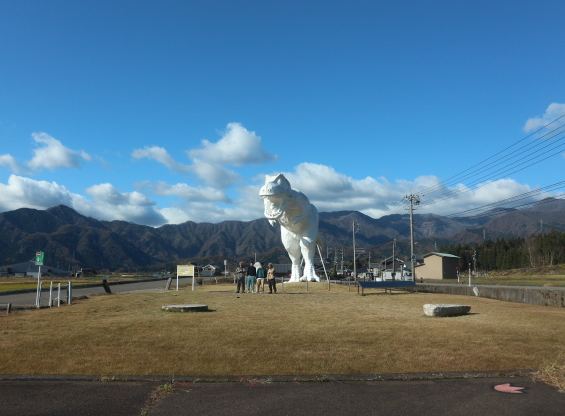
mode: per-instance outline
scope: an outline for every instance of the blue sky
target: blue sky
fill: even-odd
[[[456,176],[515,143],[533,145],[550,140],[536,129],[565,114],[564,2],[558,1],[332,1],[104,1],[58,1],[2,0],[0,8],[0,212],[25,207],[43,209],[63,203],[86,215],[105,220],[123,220],[154,226],[170,223],[257,219],[263,216],[258,192],[266,174],[282,173],[322,211],[358,210],[375,218],[398,211],[404,196],[411,192],[422,194],[422,212],[452,215],[563,181],[565,147],[557,139],[547,159],[523,170],[511,169],[483,177]],[[562,195],[563,188],[556,187],[549,193],[532,195],[532,199]],[[495,158],[484,163],[505,166]],[[436,196],[428,191],[437,184]],[[551,128],[563,126],[561,118]]]

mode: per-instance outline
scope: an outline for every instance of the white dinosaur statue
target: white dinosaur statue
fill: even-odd
[[[264,213],[272,226],[278,221],[281,225],[281,234],[282,242],[290,257],[292,264],[292,272],[289,282],[310,281],[320,281],[314,270],[313,260],[317,245],[318,235],[318,210],[311,204],[306,196],[298,190],[292,189],[290,183],[282,173],[275,176],[267,175],[264,186],[260,190],[259,195],[264,201]],[[303,256],[305,261],[304,274],[301,277],[301,260]]]

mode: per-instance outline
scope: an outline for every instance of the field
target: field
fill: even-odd
[[[396,292],[391,295],[373,290],[371,294],[362,297],[345,285],[332,285],[330,292],[326,283],[310,283],[307,291],[304,283],[285,284],[284,293],[274,294],[236,294],[232,284],[203,285],[193,292],[189,288],[161,293],[144,293],[100,295],[59,308],[23,311],[0,317],[0,374],[172,375],[262,375],[341,374],[504,370],[541,368],[561,358],[565,346],[565,310],[479,298],[434,294]],[[450,303],[472,305],[471,313],[461,317],[431,318],[422,314],[425,303]],[[163,304],[207,304],[212,312],[194,313],[174,313],[160,310]]]

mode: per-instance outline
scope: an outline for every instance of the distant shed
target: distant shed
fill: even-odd
[[[457,270],[459,262],[459,257],[451,254],[433,252],[428,254],[424,255],[424,264],[418,266],[416,270],[417,278],[442,280],[445,279],[457,279]]]

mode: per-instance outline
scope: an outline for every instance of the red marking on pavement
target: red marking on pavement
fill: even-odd
[[[502,384],[494,386],[494,390],[505,393],[521,394],[525,392],[521,391],[526,388],[525,387],[521,387],[511,386],[510,382],[505,384]]]

